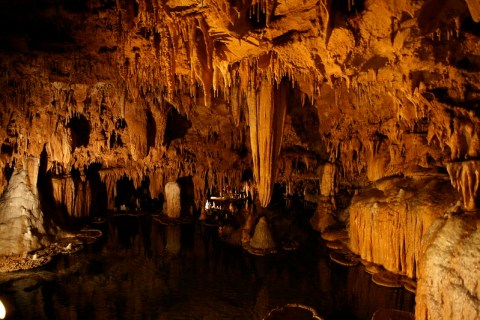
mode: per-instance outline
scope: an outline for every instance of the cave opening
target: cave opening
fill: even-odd
[[[287,116],[289,116],[291,120],[291,124],[296,134],[300,139],[308,148],[311,152],[315,152],[319,154],[323,157],[326,157],[326,147],[323,139],[320,133],[320,126],[321,126],[317,107],[312,103],[311,98],[305,97],[300,92],[291,90],[293,94],[289,94],[289,99],[287,107]]]
[[[0,150],[0,154],[5,154],[9,156],[13,156],[11,155],[15,152],[17,152],[17,146],[18,146],[16,142],[13,142],[13,143],[9,141],[9,138],[6,138],[4,142],[5,143],[2,143]]]
[[[365,0],[346,0],[342,1],[332,1],[332,5],[333,9],[337,12],[341,12],[343,15],[347,17],[356,15],[362,13],[365,9]]]
[[[173,140],[184,138],[188,131],[192,126],[192,122],[186,115],[182,115],[176,108],[170,106],[170,111],[168,112],[163,145],[168,147]]]
[[[12,162],[13,163],[7,163],[4,168],[3,171],[4,171],[4,175],[7,181],[11,179],[10,178],[12,175],[14,171],[16,160],[15,162],[15,158]]]
[[[147,136],[147,154],[150,149],[150,148],[154,148],[156,145],[156,141],[157,129],[156,122],[152,114],[151,110],[147,110],[146,114],[147,118],[146,124]]]
[[[77,148],[83,147],[87,147],[89,143],[90,137],[90,133],[91,129],[90,122],[84,115],[79,114],[72,117],[68,123],[66,127],[70,129],[71,141],[71,148],[73,152]]]
[[[247,15],[247,20],[250,26],[254,29],[261,29],[266,27],[267,23],[267,15],[260,4],[263,2],[259,2],[259,4],[255,4],[250,7],[247,11],[248,17]]]
[[[193,178],[190,174],[189,176],[185,176],[177,178],[177,183],[179,184],[181,192],[180,195],[181,205],[182,211],[181,215],[192,215],[196,213],[195,202],[195,188]]]
[[[132,179],[126,175],[123,175],[116,183],[116,188],[115,207],[120,209],[122,211],[135,210],[137,206],[136,201],[136,190]]]
[[[86,177],[90,184],[91,196],[91,204],[89,209],[89,213],[91,217],[103,217],[107,215],[107,211],[108,203],[107,204],[108,195],[105,183],[101,179],[100,175],[100,171],[102,168],[102,163],[92,163],[86,168],[85,173]]]

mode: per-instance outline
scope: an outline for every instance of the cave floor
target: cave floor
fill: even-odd
[[[283,251],[263,257],[251,255],[242,248],[225,242],[219,237],[217,228],[197,222],[175,226],[158,223],[149,215],[110,217],[102,227],[104,235],[99,241],[74,254],[57,256],[46,266],[35,271],[4,274],[0,280],[0,297],[11,311],[14,319],[262,319],[274,308],[290,303],[296,303],[313,307],[324,319],[370,319],[375,311],[382,308],[397,309],[414,312],[415,295],[403,289],[384,288],[374,284],[362,266],[344,267],[336,264],[328,258],[328,251],[319,235],[307,228],[308,213],[298,210],[295,229],[303,231],[299,238],[300,246],[296,251],[288,252]]]

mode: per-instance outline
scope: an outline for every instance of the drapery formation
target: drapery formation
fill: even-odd
[[[247,100],[250,132],[250,136],[253,165],[253,170],[258,192],[260,204],[265,208],[270,202],[273,191],[273,184],[276,178],[277,170],[277,161],[280,154],[282,141],[285,117],[287,108],[287,89],[285,83],[277,83],[270,73],[270,64],[263,66],[259,64],[259,71],[265,75],[256,78],[258,82],[255,87],[250,87],[247,92]],[[270,62],[271,56],[262,58],[264,64]]]

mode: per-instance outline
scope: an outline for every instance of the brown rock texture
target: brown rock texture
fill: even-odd
[[[239,182],[243,170],[252,170],[262,207],[270,202],[274,182],[303,179],[305,174],[315,173],[316,163],[329,160],[338,166],[339,184],[359,184],[395,174],[406,173],[414,167],[445,167],[444,160],[461,162],[478,156],[478,118],[474,110],[478,103],[479,90],[478,7],[474,1],[376,1],[259,2],[231,3],[216,1],[101,1],[24,1],[2,4],[2,19],[9,28],[2,35],[1,66],[1,130],[2,160],[4,166],[17,159],[32,155],[44,161],[41,174],[57,178],[54,189],[67,191],[55,200],[72,216],[84,216],[90,213],[88,170],[96,170],[106,188],[106,208],[114,209],[115,181],[126,174],[137,188],[145,177],[149,178],[151,197],[157,198],[167,180],[191,175],[195,183],[195,196],[200,199],[206,188]],[[2,174],[0,185],[4,188],[7,178]],[[473,188],[462,183],[459,188],[464,188]],[[77,172],[69,181],[72,170]]]
[[[37,250],[44,246],[49,244],[53,234],[57,231],[54,225],[45,220],[37,198],[32,191],[29,185],[29,177],[26,170],[15,170],[12,175],[9,185],[7,189],[0,198],[0,229],[0,255],[6,255],[25,256],[30,252]]]
[[[456,217],[436,221],[432,226],[427,234],[424,243],[424,257],[419,264],[419,281],[417,289],[416,307],[415,311],[417,319],[476,319],[480,317],[480,307],[478,302],[480,298],[479,282],[480,276],[480,271],[478,267],[480,263],[479,247],[480,243],[480,236],[478,220],[471,217]]]

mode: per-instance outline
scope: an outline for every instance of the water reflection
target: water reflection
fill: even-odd
[[[238,246],[234,246],[221,241],[216,227],[210,227],[199,223],[171,226],[156,223],[148,215],[136,216],[112,217],[105,227],[103,240],[75,255],[59,257],[42,270],[26,274],[18,279],[5,277],[1,279],[0,291],[15,307],[13,319],[262,319],[273,308],[290,303],[298,303],[311,306],[317,310],[319,315],[327,319],[370,319],[375,310],[382,308],[393,308],[414,311],[414,295],[402,289],[391,289],[379,287],[370,281],[370,275],[363,271],[361,266],[349,268],[339,266],[328,260],[328,252],[315,232],[305,233],[301,246],[297,251],[261,257],[251,255]],[[38,276],[43,273],[50,276]]]

